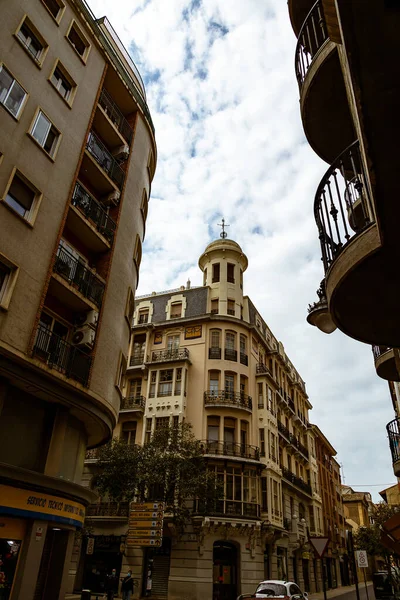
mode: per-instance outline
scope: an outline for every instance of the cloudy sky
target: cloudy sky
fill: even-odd
[[[315,292],[323,275],[317,231],[313,216],[313,199],[318,184],[327,166],[313,152],[304,138],[299,111],[299,96],[294,71],[295,41],[285,0],[88,0],[97,17],[107,16],[130,51],[145,81],[149,105],[155,125],[158,148],[157,172],[153,184],[138,294],[177,287],[191,279],[192,285],[202,285],[202,278],[196,262],[206,245],[219,235],[218,225],[223,215],[229,224],[228,235],[241,245],[249,260],[244,287],[306,382],[308,393],[314,408],[310,416],[331,441],[343,466],[345,482],[375,495],[388,484],[395,482],[385,427],[393,415],[387,384],[376,376],[370,347],[350,339],[338,331],[327,337],[305,322],[307,305],[316,299]]]

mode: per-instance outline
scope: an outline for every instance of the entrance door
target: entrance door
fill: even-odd
[[[46,535],[37,582],[34,594],[34,600],[56,600],[59,596],[63,573],[69,534],[69,531],[49,527]]]
[[[213,600],[236,600],[238,592],[237,587],[238,553],[236,546],[228,542],[220,541],[216,541],[213,547]]]

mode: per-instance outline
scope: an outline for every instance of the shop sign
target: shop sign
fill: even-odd
[[[0,513],[27,518],[31,518],[55,521],[81,527],[85,517],[85,507],[81,504],[64,498],[46,494],[37,491],[18,488],[0,484]]]
[[[186,327],[185,329],[185,333],[184,338],[187,339],[191,339],[200,338],[202,335],[202,326],[200,325],[201,326],[196,326]]]
[[[88,555],[92,555],[94,552],[95,539],[93,537],[89,537],[91,538],[88,538],[87,543],[86,554]]]
[[[43,528],[41,527],[37,527],[36,530],[35,535],[35,539],[36,541],[40,541],[42,539],[43,533]]]
[[[144,546],[148,547],[153,546],[158,547],[156,546],[161,546],[162,542],[162,538],[142,538],[144,539],[137,538],[139,539],[133,538],[127,538],[126,541],[126,545],[128,548],[134,546]]]

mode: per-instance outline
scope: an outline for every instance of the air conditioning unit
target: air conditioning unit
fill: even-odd
[[[91,328],[86,325],[77,329],[72,337],[72,343],[77,346],[84,347],[82,346],[92,348],[94,344],[95,338],[95,331]]]
[[[124,144],[119,147],[113,152],[113,155],[116,160],[121,161],[127,160],[127,159],[129,155],[129,146],[126,144]]]
[[[85,325],[95,328],[97,326],[99,314],[97,310],[92,310],[86,313],[79,313],[76,318],[75,322],[78,327],[81,327]]]
[[[103,201],[104,204],[108,206],[109,205],[113,205],[117,206],[119,204],[120,196],[120,192],[117,190],[115,190],[109,194],[105,198]]]

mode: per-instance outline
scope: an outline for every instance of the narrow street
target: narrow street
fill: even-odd
[[[342,600],[357,600],[355,586],[348,586],[350,587],[345,587],[334,590],[329,590],[327,593],[327,599],[331,600],[335,598]],[[367,581],[367,592],[366,590],[364,582],[359,582],[359,592],[360,600],[375,600],[375,596],[372,583]],[[309,595],[309,600],[324,600],[323,591],[318,593]]]

